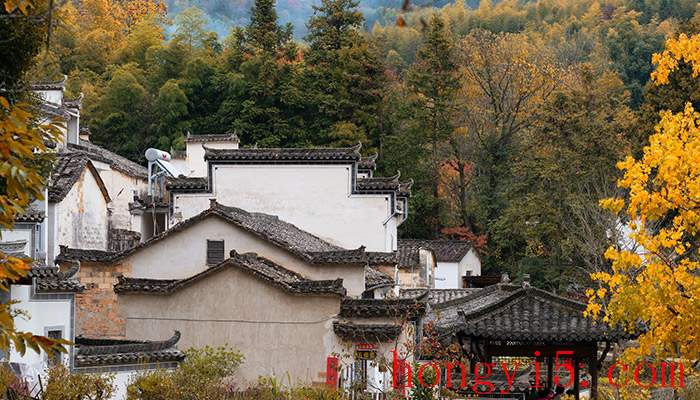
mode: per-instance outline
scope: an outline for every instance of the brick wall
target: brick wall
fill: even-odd
[[[117,297],[113,290],[114,286],[118,281],[117,277],[120,273],[125,276],[130,276],[130,266],[125,264],[115,265],[107,265],[83,263],[77,277],[87,288],[82,294],[78,294],[76,300],[76,336],[124,338],[125,332],[125,321],[119,314],[117,308]]]

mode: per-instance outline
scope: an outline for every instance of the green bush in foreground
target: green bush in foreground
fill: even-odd
[[[87,373],[85,374],[73,373],[64,365],[58,365],[50,368],[48,372],[48,378],[40,398],[43,400],[105,400],[110,398],[115,389],[114,380],[115,374],[97,374]]]
[[[216,400],[228,398],[228,391],[224,383],[225,379],[233,374],[238,366],[245,360],[243,355],[227,346],[219,347],[215,349],[208,346],[202,349],[192,349],[185,351],[186,358],[177,369],[172,370],[156,369],[143,371],[134,377],[127,388],[127,400],[168,400],[172,399],[193,400],[205,399]]]

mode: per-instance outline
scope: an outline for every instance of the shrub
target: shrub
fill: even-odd
[[[244,359],[243,355],[227,346],[219,347],[215,349],[208,346],[203,349],[192,349],[185,351],[186,358],[176,370],[165,370],[160,368],[144,371],[133,377],[127,388],[127,400],[165,400],[167,399],[196,400],[202,399],[215,400],[227,398],[227,390],[223,384],[224,379],[232,375]]]
[[[114,374],[95,374],[89,373],[83,374],[71,373],[67,367],[63,365],[53,366],[48,370],[48,378],[41,397],[42,400],[105,400],[110,398],[114,391]]]

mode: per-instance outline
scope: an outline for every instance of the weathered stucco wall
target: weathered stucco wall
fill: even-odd
[[[108,241],[108,227],[107,204],[94,176],[86,166],[80,178],[73,186],[68,194],[58,205],[58,234],[55,246],[64,245],[74,248],[107,250]]]
[[[76,335],[123,338],[125,333],[124,320],[118,315],[117,306],[117,297],[113,289],[118,280],[117,275],[130,276],[130,260],[126,259],[124,263],[111,266],[91,263],[83,263],[77,277],[87,288],[84,292],[76,296]]]
[[[129,211],[129,203],[133,203],[133,198],[134,192],[142,195],[147,193],[148,186],[146,180],[135,178],[114,169],[108,164],[98,161],[92,160],[93,164],[98,171],[110,196],[112,209],[111,220],[112,227],[119,229],[133,230],[131,220],[131,215]]]
[[[327,297],[303,295],[292,295],[280,288],[236,268],[232,266],[169,295],[119,294],[119,311],[126,319],[126,339],[147,339],[157,337],[168,337],[176,329],[182,333],[179,348],[229,345],[245,354],[246,361],[240,369],[237,379],[241,384],[257,382],[258,376],[276,375],[279,380],[289,372],[293,383],[325,382],[326,360],[338,346],[338,340],[333,332],[331,318],[339,312],[340,300],[339,296]]]
[[[212,170],[214,186],[213,193],[203,194],[176,194],[174,200],[177,211],[182,213],[183,218],[189,218],[209,207],[209,198],[215,198],[221,204],[239,207],[248,211],[272,214],[341,247],[354,248],[364,245],[368,251],[392,251],[390,235],[396,238],[396,226],[383,224],[391,214],[390,195],[351,195],[351,169],[349,165],[217,165]]]
[[[225,255],[227,259],[230,251],[235,250],[239,253],[254,252],[304,276],[309,279],[324,280],[343,278],[349,296],[358,297],[364,290],[364,266],[324,265],[313,265],[270,243],[216,216],[210,216],[179,232],[136,252],[133,256],[131,276],[142,278],[167,279],[178,279],[187,278],[206,269],[207,240],[224,240]]]

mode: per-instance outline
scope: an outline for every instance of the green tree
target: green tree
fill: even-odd
[[[415,179],[417,192],[412,201],[413,212],[412,216],[413,232],[433,238],[438,238],[441,228],[440,216],[441,210],[441,200],[439,195],[440,167],[444,157],[442,147],[454,133],[455,127],[453,120],[456,109],[454,100],[459,87],[459,77],[453,41],[445,23],[439,15],[435,14],[431,19],[423,36],[423,42],[416,55],[416,61],[406,73],[401,109],[396,116],[403,122],[394,127],[401,132],[392,138],[388,138],[389,152],[395,152],[398,163],[387,162],[390,166],[403,169],[404,174]],[[412,154],[410,158],[405,156]]]
[[[309,128],[317,134],[311,141],[316,144],[327,144],[334,139],[327,137],[334,130],[336,135],[339,124],[353,124],[359,138],[364,137],[364,149],[371,150],[378,142],[377,114],[383,95],[383,87],[386,82],[381,54],[362,33],[364,18],[357,8],[360,1],[348,0],[323,0],[321,6],[313,6],[314,14],[306,25],[310,32],[305,38],[309,44],[309,48],[304,57],[306,63],[301,85],[306,88]]]
[[[298,68],[298,47],[291,41],[292,25],[279,26],[273,0],[256,0],[251,10],[251,20],[245,30],[239,29],[233,32],[223,58],[224,62],[220,69],[224,76],[221,82],[225,98],[217,114],[218,122],[227,133],[237,132],[244,144],[257,144],[264,147],[273,147],[307,143],[302,139],[307,133],[303,127],[303,120],[299,106],[299,91],[295,84],[295,78]]]
[[[498,221],[493,239],[499,247],[510,249],[513,260],[521,269],[534,264],[545,273],[538,276],[544,279],[533,284],[547,285],[550,290],[565,290],[571,283],[583,285],[588,283],[588,273],[600,271],[610,266],[600,257],[611,243],[611,233],[615,230],[616,219],[602,216],[598,206],[599,199],[616,193],[615,180],[621,175],[615,166],[617,161],[629,153],[632,134],[630,128],[634,117],[628,106],[629,95],[623,82],[611,71],[598,71],[586,65],[582,71],[581,87],[555,93],[537,112],[536,119],[538,123],[532,127],[517,148],[518,159],[513,162],[512,175],[518,177],[509,188],[507,195],[510,200]],[[524,271],[511,270],[511,275],[519,276]]]

